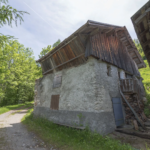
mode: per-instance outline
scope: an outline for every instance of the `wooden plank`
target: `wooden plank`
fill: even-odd
[[[44,58],[37,60],[37,62],[41,61],[41,62],[50,57],[58,51],[67,45],[72,41],[78,37],[76,36],[74,37],[69,41],[55,51],[54,52],[52,51],[48,53],[44,56]]]
[[[51,69],[43,73],[43,75],[44,75],[55,69],[59,67],[72,61],[84,55],[84,53],[82,53],[82,54],[68,61],[66,61],[66,62],[59,65],[54,68]]]
[[[73,126],[65,124],[54,122],[53,123],[63,126],[69,127],[77,129],[84,130],[85,128],[86,127],[77,126]]]
[[[144,47],[145,47],[150,44],[150,40],[149,40],[142,44],[143,46]]]
[[[50,108],[53,110],[58,110],[59,108],[59,95],[52,95],[51,98]]]
[[[145,13],[141,15],[134,21],[136,25],[137,24],[141,22],[139,21],[142,21],[145,16],[146,18],[146,13]]]
[[[89,34],[91,35],[91,36],[96,34],[96,33],[100,31],[99,28],[100,27],[97,28]]]
[[[131,130],[117,129],[115,131],[123,133],[130,135],[138,136],[139,137],[147,139],[150,139],[150,134],[148,133],[143,133]]]
[[[133,124],[136,131],[140,130],[139,129],[138,125],[136,120],[133,120]]]
[[[104,42],[105,48],[107,51],[108,62],[112,63],[113,61],[112,60],[111,53],[110,49],[108,45],[109,44],[108,37],[107,38],[106,34],[102,35],[104,36]]]

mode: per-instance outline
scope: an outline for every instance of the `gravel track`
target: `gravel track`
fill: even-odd
[[[48,150],[48,149],[43,141],[37,137],[34,133],[28,131],[25,126],[21,123],[21,120],[25,114],[26,114],[28,110],[26,109],[24,109],[19,111],[17,110],[13,110],[8,112],[1,115],[0,116],[0,150],[37,150]],[[53,148],[50,148],[50,150],[53,150]]]

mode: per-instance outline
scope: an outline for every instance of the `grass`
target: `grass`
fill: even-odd
[[[144,79],[143,82],[145,89],[146,93],[146,97],[148,101],[145,106],[145,110],[144,111],[146,115],[146,116],[150,116],[150,106],[149,108],[150,102],[150,69],[147,61],[146,60],[144,61],[147,67],[142,69],[140,69],[140,72],[143,79]]]
[[[17,109],[22,107],[25,108],[33,106],[33,101],[31,102],[26,102],[22,104],[13,105],[3,106],[5,107],[0,107],[0,115],[7,112],[11,110]]]
[[[118,140],[112,139],[106,136],[107,137],[103,137],[100,135],[99,134],[90,132],[88,129],[84,130],[79,130],[63,126],[57,125],[45,119],[41,118],[35,118],[32,113],[33,109],[30,109],[27,114],[26,114],[22,120],[22,122],[26,125],[29,130],[34,132],[35,133],[48,144],[49,143],[56,147],[57,148],[61,148],[62,150],[66,149],[64,150],[133,150],[133,149],[130,145],[126,144],[121,144]]]

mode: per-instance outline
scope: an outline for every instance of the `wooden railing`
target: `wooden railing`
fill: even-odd
[[[133,79],[121,79],[120,82],[120,87],[122,92],[126,94],[132,94],[137,93],[138,95],[139,89],[140,88],[137,80]]]

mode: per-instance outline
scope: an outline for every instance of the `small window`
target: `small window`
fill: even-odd
[[[62,75],[55,75],[54,78],[53,84],[53,88],[57,88],[61,86],[62,82]]]
[[[127,73],[125,73],[126,78],[128,79],[132,79],[133,78],[132,75],[131,75]]]
[[[111,66],[107,65],[107,75],[110,76],[111,76]]]
[[[52,95],[51,97],[51,101],[50,108],[53,110],[58,110],[59,108],[59,95]]]

